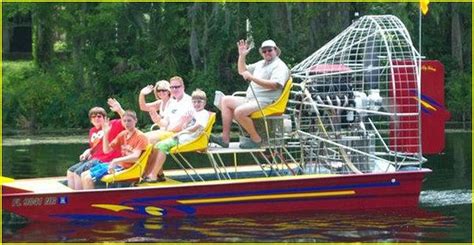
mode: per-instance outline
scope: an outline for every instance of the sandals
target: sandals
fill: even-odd
[[[166,181],[165,175],[163,174],[157,176],[157,180],[158,182],[162,182]]]
[[[157,179],[153,179],[147,176],[148,177],[143,178],[142,181],[144,183],[157,183]]]
[[[163,173],[162,175],[158,175],[157,178],[158,179],[153,179],[148,176],[144,178],[143,178],[142,182],[145,183],[153,183],[162,182],[166,181],[165,175]]]

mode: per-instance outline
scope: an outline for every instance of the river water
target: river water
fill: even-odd
[[[364,211],[345,213],[295,213],[267,215],[230,217],[183,218],[179,219],[159,218],[121,222],[86,222],[65,224],[10,222],[2,226],[2,242],[102,242],[106,241],[123,242],[329,242],[472,242],[472,176],[471,133],[447,133],[445,154],[426,157],[428,161],[424,166],[434,171],[425,178],[421,194],[419,208],[402,210]],[[63,175],[68,166],[77,161],[77,157],[86,146],[84,137],[60,139],[62,143],[57,145],[58,139],[34,138],[3,139],[2,158],[3,175],[19,179],[24,178],[56,176]]]

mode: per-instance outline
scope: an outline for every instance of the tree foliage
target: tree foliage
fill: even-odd
[[[352,22],[355,11],[365,14],[393,14],[402,19],[414,40],[418,40],[418,7],[416,3],[248,3],[164,3],[160,2],[146,3],[94,3],[79,2],[75,3],[3,3],[4,22],[16,15],[29,13],[33,16],[34,64],[24,62],[25,70],[21,71],[13,69],[15,65],[8,63],[4,64],[3,97],[3,125],[9,127],[88,127],[87,110],[94,105],[106,106],[106,99],[111,96],[118,98],[125,108],[138,110],[137,99],[138,91],[144,86],[175,75],[183,76],[189,93],[196,88],[202,88],[212,100],[215,90],[229,92],[245,89],[246,84],[236,72],[237,49],[236,42],[246,37],[246,19],[251,20],[253,35],[256,45],[267,39],[275,39],[282,51],[282,59],[291,66],[305,58],[334,37]],[[423,17],[422,52],[428,59],[440,59],[446,66],[449,87],[458,80],[452,74],[463,74],[470,77],[471,71],[471,5],[467,3],[433,3],[427,16]],[[460,30],[453,34],[461,40],[462,52],[452,53],[452,16],[456,16]],[[256,61],[260,57],[254,49],[247,60]],[[150,123],[149,119],[145,113],[139,113],[141,123]],[[449,105],[463,111],[468,102]],[[447,96],[455,96],[453,92]]]

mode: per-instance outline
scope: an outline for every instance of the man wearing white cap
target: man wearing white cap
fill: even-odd
[[[263,108],[279,98],[286,81],[289,79],[290,72],[287,66],[279,57],[281,51],[273,40],[267,40],[262,43],[259,50],[264,60],[262,60],[250,65],[246,65],[246,57],[250,50],[247,41],[241,40],[237,43],[239,53],[238,62],[238,72],[245,80],[250,82],[249,86],[246,93],[246,97],[225,96],[221,101],[221,105],[223,125],[223,130],[222,137],[211,136],[211,141],[220,145],[226,148],[229,146],[230,138],[230,131],[232,120],[234,117],[238,122],[247,132],[250,136],[251,140],[240,144],[240,148],[256,148],[260,147],[262,139],[256,131],[255,126],[250,116],[251,113],[259,110],[259,105]]]

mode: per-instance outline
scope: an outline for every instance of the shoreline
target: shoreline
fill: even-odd
[[[88,139],[87,135],[71,135],[67,136],[65,135],[55,136],[33,135],[26,135],[22,136],[2,136],[2,146],[23,146],[41,144],[88,144]]]
[[[2,146],[21,146],[41,144],[87,144],[88,142],[87,134],[77,135],[64,135],[66,134],[53,135],[49,134],[45,135],[30,135],[27,134],[23,135],[16,135],[12,136],[4,135],[2,137]],[[456,129],[446,129],[444,133],[471,133],[472,135],[472,130]],[[239,138],[236,134],[233,138]]]

